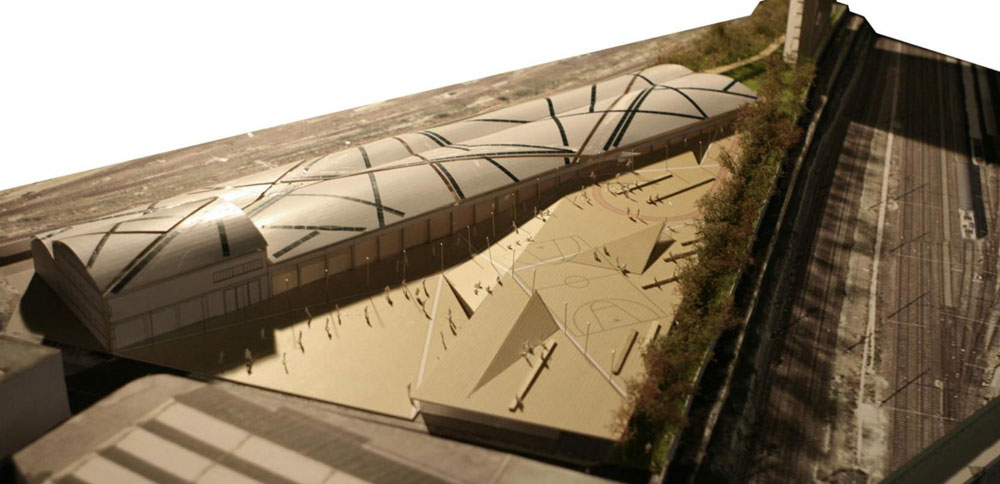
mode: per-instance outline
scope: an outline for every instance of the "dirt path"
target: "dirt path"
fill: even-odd
[[[771,55],[774,51],[783,46],[785,37],[783,34],[776,40],[759,53],[753,56],[733,63],[707,70],[704,72],[716,74],[721,74],[761,59]]]

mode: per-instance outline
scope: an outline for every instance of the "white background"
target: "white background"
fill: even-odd
[[[541,0],[375,2],[367,0],[322,3],[222,1],[122,2],[91,0],[80,2],[3,2],[0,15],[0,190],[349,108],[747,15],[757,3],[751,0],[558,2]],[[852,10],[866,16],[878,32],[1000,70],[1000,54],[996,22],[999,2],[988,0],[849,0]]]

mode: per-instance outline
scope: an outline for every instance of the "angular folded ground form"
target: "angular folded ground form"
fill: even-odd
[[[615,268],[625,274],[632,273],[643,274],[653,261],[656,254],[655,249],[660,241],[665,224],[664,222],[652,222],[646,227],[625,237],[605,243],[592,251],[575,256],[572,260],[579,263]],[[669,238],[663,241],[667,246],[673,240]]]
[[[604,255],[595,263],[591,252],[598,249],[587,246],[579,255],[525,265],[505,276],[482,303],[439,363],[414,393],[431,432],[481,435],[488,440],[488,428],[501,428],[510,433],[501,445],[523,446],[530,441],[513,435],[534,435],[533,449],[570,459],[597,461],[605,457],[619,433],[614,417],[626,401],[626,382],[642,374],[641,349],[656,335],[666,333],[672,311],[666,300],[651,298]],[[632,234],[607,244],[617,250],[628,251],[628,262],[644,268],[654,250],[663,227],[662,223],[633,230]],[[535,245],[551,245],[553,241],[535,241],[525,251],[530,255]]]
[[[467,331],[414,394],[425,414],[448,413],[436,407],[449,407],[503,420],[511,420],[600,438],[613,439],[612,416],[624,396],[622,379],[611,377],[610,365],[601,366],[565,328],[551,313],[538,293],[528,296],[510,279],[505,286],[485,302],[470,321]],[[511,311],[519,315],[515,318],[510,317]]]

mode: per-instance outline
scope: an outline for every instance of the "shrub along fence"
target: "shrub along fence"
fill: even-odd
[[[782,62],[779,55],[770,56],[758,90],[759,100],[741,109],[735,125],[738,141],[735,153],[722,152],[720,161],[727,174],[715,189],[697,202],[703,215],[697,224],[699,241],[696,247],[697,257],[683,264],[678,273],[678,286],[682,299],[675,312],[674,322],[668,334],[655,340],[644,352],[645,378],[629,383],[629,406],[623,409],[619,419],[624,434],[620,459],[627,465],[660,469],[667,457],[673,437],[682,428],[687,402],[694,389],[698,374],[716,341],[722,333],[741,321],[733,299],[733,289],[744,268],[751,263],[751,249],[758,222],[772,190],[783,161],[802,135],[797,120],[804,110],[806,96],[813,77],[812,65],[788,65]]]

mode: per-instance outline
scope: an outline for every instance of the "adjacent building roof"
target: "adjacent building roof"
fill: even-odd
[[[230,387],[164,375],[155,375],[137,379],[55,429],[12,457],[16,470],[27,483],[189,482],[230,483],[342,484],[447,483],[510,482],[567,482],[598,483],[607,481],[583,473],[513,455],[429,436],[423,433],[353,417],[300,401],[246,389],[234,392]]]
[[[656,138],[702,120],[734,110],[756,98],[752,90],[726,76],[696,73],[677,65],[663,65],[509,107],[447,125],[372,142],[321,157],[303,160],[239,178],[225,185],[205,188],[90,222],[39,235],[37,239],[52,256],[55,248],[90,275],[100,292],[118,293],[255,250],[266,250],[271,262],[280,262],[404,220],[432,212],[466,199],[546,174],[579,159],[601,155]]]

